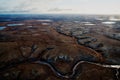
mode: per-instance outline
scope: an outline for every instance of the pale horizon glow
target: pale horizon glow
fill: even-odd
[[[1,14],[10,13],[18,13],[39,14],[49,13],[52,14],[50,13],[61,14],[115,14],[120,15],[120,0],[8,0],[10,1],[6,0],[0,0],[0,12]]]

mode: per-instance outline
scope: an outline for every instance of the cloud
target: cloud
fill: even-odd
[[[14,12],[12,13],[21,12],[31,12],[32,14],[32,12],[36,13],[36,12],[40,13],[41,12],[45,12],[50,8],[52,8],[54,3],[57,2],[62,1],[64,0],[9,0],[11,1],[4,0],[0,0],[0,12],[3,12],[1,13],[6,12]]]
[[[9,1],[5,0],[1,0],[0,3],[0,12],[4,13],[8,12],[7,13],[11,12],[9,13],[14,12],[12,13],[21,12],[39,12],[37,11],[41,12],[43,9],[45,7],[49,4],[50,0],[11,0]]]
[[[24,13],[50,13],[54,12],[58,13],[62,12],[60,13],[95,13],[93,14],[98,13],[107,13],[105,14],[109,13],[111,14],[116,13],[116,14],[120,13],[120,4],[119,6],[120,0],[91,0],[93,1],[87,0],[8,0],[10,1],[6,0],[0,0],[0,13],[6,13],[4,12],[10,13],[8,12],[13,13],[19,13],[17,12]]]
[[[0,13],[29,13],[29,11],[25,10],[0,10]]]
[[[55,12],[66,11],[72,11],[72,9],[66,9],[56,8],[52,8],[54,9],[49,9],[48,12]]]

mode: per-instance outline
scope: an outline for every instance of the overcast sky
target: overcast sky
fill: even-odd
[[[39,14],[48,13],[65,13],[76,14],[74,13],[78,14],[80,13],[81,14],[120,14],[120,0],[0,0],[0,13],[35,13]]]

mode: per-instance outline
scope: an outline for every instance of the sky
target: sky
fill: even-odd
[[[6,14],[11,13],[23,13],[42,14],[46,13],[49,14],[47,13],[63,14],[118,14],[119,16],[120,12],[120,0],[0,0],[0,12],[1,14],[8,13]]]

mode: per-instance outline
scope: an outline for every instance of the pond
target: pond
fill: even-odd
[[[109,25],[115,24],[117,22],[109,21],[105,21],[107,22],[102,22],[102,24]]]
[[[0,30],[3,30],[7,27],[4,26],[0,26]]]
[[[6,25],[11,27],[14,26],[23,26],[25,24],[21,23],[16,23],[14,24],[8,24]]]

